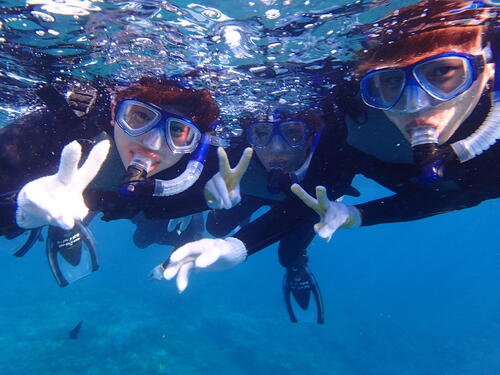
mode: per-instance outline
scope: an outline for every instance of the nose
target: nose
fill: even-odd
[[[285,146],[284,141],[281,136],[280,136],[277,134],[275,134],[271,139],[269,146],[268,146],[270,151],[274,153],[279,153],[284,151],[285,150]]]
[[[141,142],[144,146],[153,151],[159,151],[161,147],[162,137],[162,132],[160,129],[156,128],[157,129],[153,129],[144,135],[144,137]]]
[[[422,89],[418,84],[408,84],[405,88],[402,97],[396,105],[396,109],[403,110],[408,113],[415,113],[431,106],[432,104],[432,99],[429,94]]]

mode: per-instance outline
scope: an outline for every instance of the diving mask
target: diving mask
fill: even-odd
[[[117,107],[116,114],[116,122],[125,133],[130,136],[135,137],[142,135],[156,128],[160,128],[164,134],[167,144],[173,153],[192,153],[197,147],[201,138],[201,132],[191,120],[163,110],[155,105],[132,99],[127,99],[120,102]]]
[[[259,122],[255,122],[249,125],[247,129],[247,135],[248,141],[253,147],[262,148],[267,146],[275,135],[279,135],[290,147],[299,147],[305,145],[309,137],[312,133],[308,124],[301,120],[287,120],[285,121]]]
[[[484,69],[485,63],[485,54],[476,55],[454,52],[448,52],[426,58],[411,65],[400,68],[385,68],[369,71],[360,82],[361,95],[364,102],[369,106],[383,110],[407,113],[414,113],[437,105],[455,98],[470,88]]]

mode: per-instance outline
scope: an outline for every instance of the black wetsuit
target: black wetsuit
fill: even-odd
[[[240,184],[242,199],[238,205],[229,210],[214,210],[209,213],[206,224],[206,228],[209,233],[216,237],[222,237],[226,236],[239,225],[241,227],[254,224],[249,224],[251,215],[263,207],[270,207],[271,209],[285,199],[290,195],[290,183],[281,186],[280,193],[272,194],[267,191],[267,173],[263,165],[254,157],[251,162],[248,170]],[[306,220],[295,231],[284,234],[279,240],[278,252],[280,264],[285,268],[292,267],[299,267],[307,262],[307,249],[314,236],[314,232],[313,227],[314,221]],[[241,155],[242,149],[239,147],[230,154],[234,154],[234,160],[238,161],[238,155]],[[247,247],[252,245],[246,243]]]
[[[318,215],[293,194],[287,187],[282,190],[283,195],[280,200],[272,200],[251,196],[243,196],[241,204],[227,212],[213,212],[206,228],[214,235],[219,236],[225,235],[237,225],[246,220],[251,213],[264,205],[271,205],[270,210],[251,222],[243,226],[232,236],[241,240],[246,246],[249,256],[279,240],[281,241],[279,248],[280,262],[284,267],[305,261],[306,248],[314,236],[313,226],[318,220]],[[322,185],[326,187],[330,199],[336,199],[347,194],[352,194],[351,181],[356,174],[363,174],[391,190],[396,191],[403,189],[403,187],[415,173],[412,165],[383,162],[346,144],[346,126],[338,114],[331,118],[328,126],[324,129],[306,174],[300,185],[314,197],[316,185]],[[261,184],[264,188],[266,183]]]
[[[52,92],[54,102],[49,103],[46,108],[36,111],[17,120],[0,130],[0,187],[2,194],[0,204],[0,236],[20,230],[15,221],[16,199],[17,192],[30,181],[56,172],[62,149],[65,145],[76,139],[112,138],[105,133],[111,133],[109,110],[110,106],[109,98],[106,92],[100,93],[98,100],[89,114],[80,118],[74,115],[73,111]],[[207,158],[213,162],[207,164],[200,178],[187,190],[177,195],[169,197],[143,197],[131,200],[123,199],[116,191],[124,176],[125,170],[114,147],[96,178],[83,193],[85,201],[90,210],[104,213],[102,220],[131,219],[139,226],[135,238],[138,246],[143,247],[152,242],[143,238],[147,235],[143,220],[158,220],[157,225],[163,227],[163,234],[157,238],[157,242],[170,244],[175,246],[179,245],[179,235],[175,232],[167,235],[167,219],[181,217],[203,211],[208,209],[203,194],[204,185],[217,171],[215,150],[211,146]],[[176,177],[183,172],[191,156],[185,154],[176,165],[155,175],[155,178],[167,180]],[[196,218],[192,224],[197,236],[191,240],[199,238],[204,230],[199,224],[200,218]],[[85,147],[90,150],[90,142],[82,142]],[[188,233],[181,236],[187,237]]]
[[[431,184],[422,184],[417,182],[419,170],[412,160],[412,152],[408,143],[394,125],[379,111],[370,111],[373,116],[369,116],[367,124],[362,125],[349,121],[347,143],[346,130],[342,119],[330,122],[330,127],[326,128],[301,186],[314,196],[316,185],[324,185],[330,193],[330,199],[335,199],[349,192],[350,182],[355,174],[362,174],[396,193],[387,197],[355,205],[361,212],[363,226],[394,222],[410,221],[477,205],[485,200],[498,198],[500,194],[500,147],[498,142],[482,154],[471,160],[461,164],[457,161],[447,165],[444,180]],[[313,224],[319,220],[318,215],[292,194],[279,202],[274,202],[270,210],[252,222],[243,226],[233,236],[245,243],[249,255],[258,251],[281,239],[296,237],[297,249],[310,242]],[[490,109],[489,93],[485,93],[473,112],[446,144],[465,138],[482,124]],[[237,222],[248,216],[248,212],[260,207],[262,200],[243,197],[242,206],[232,210]],[[219,218],[221,225],[218,230],[210,221],[207,227],[216,235],[226,234],[230,226]],[[302,232],[304,223],[310,223],[311,230]],[[228,214],[222,212],[215,214],[213,220]],[[291,259],[295,257],[292,250]]]
[[[446,212],[475,206],[485,200],[498,198],[500,194],[500,146],[497,141],[494,145],[480,155],[464,163],[456,161],[447,164],[444,170],[444,178],[440,182],[429,184],[408,184],[395,195],[361,204],[355,206],[362,212],[362,225],[366,226],[384,223],[407,221],[419,219]],[[410,154],[409,144],[402,138],[377,145],[378,151],[372,146],[363,146],[363,140],[371,138],[368,130],[364,133],[358,129],[353,129],[357,136],[356,145],[381,159],[393,160],[399,156],[404,159],[403,153]],[[444,146],[465,138],[474,132],[484,121],[490,109],[489,93],[485,93],[473,112],[458,129]],[[396,128],[386,120],[387,124],[383,125],[380,121],[372,125],[384,132],[384,126]],[[413,182],[417,176],[417,170],[414,164],[415,172]],[[358,127],[370,127],[370,123]]]

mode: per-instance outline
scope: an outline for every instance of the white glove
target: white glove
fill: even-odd
[[[169,220],[167,228],[167,231],[170,232],[174,231],[177,227],[178,225],[177,234],[179,235],[186,230],[190,223],[192,218],[192,215],[187,215],[187,216],[171,219]]]
[[[77,141],[73,141],[64,147],[61,155],[59,169],[55,175],[43,177],[27,183],[20,191],[17,198],[17,206],[16,219],[17,225],[23,228],[34,228],[50,224],[66,229],[74,228],[75,220],[82,220],[88,213],[88,209],[84,202],[82,192],[95,177],[107,156],[111,143],[107,140],[103,140],[93,147],[85,163],[78,169],[78,164],[81,158],[81,146]]]
[[[231,268],[243,262],[247,256],[247,251],[245,245],[239,240],[233,237],[229,237],[225,239],[203,239],[185,244],[173,252],[170,256],[168,265],[164,269],[162,274],[165,279],[170,280],[176,277],[176,283],[180,294],[188,287],[189,277],[193,271],[216,271]],[[163,266],[163,264],[155,268],[152,273],[152,277],[158,279]]]
[[[222,147],[218,147],[219,168],[219,172],[214,175],[205,185],[204,192],[208,207],[215,209],[229,209],[235,206],[241,201],[240,188],[240,182],[248,167],[253,153],[252,148],[246,148],[243,152],[242,156],[235,168],[231,169],[226,152]]]
[[[360,211],[353,206],[338,202],[329,200],[326,193],[326,188],[322,186],[316,186],[316,199],[310,195],[298,184],[293,184],[291,187],[292,192],[296,195],[309,207],[316,211],[320,216],[320,222],[314,225],[315,232],[322,238],[329,242],[332,236],[338,229],[345,228],[356,228],[360,226],[362,221]]]

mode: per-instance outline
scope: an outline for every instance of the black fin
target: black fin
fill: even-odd
[[[80,321],[69,333],[69,338],[72,339],[77,339],[81,329],[82,325],[82,321]]]
[[[320,324],[324,324],[324,312],[322,299],[317,282],[307,267],[305,265],[298,267],[293,267],[287,268],[283,283],[283,288],[285,303],[288,313],[292,322],[298,322],[298,320],[292,306],[291,297],[292,296],[299,307],[304,310],[308,310],[310,308],[311,296],[312,295],[316,303],[317,313],[316,321]]]

